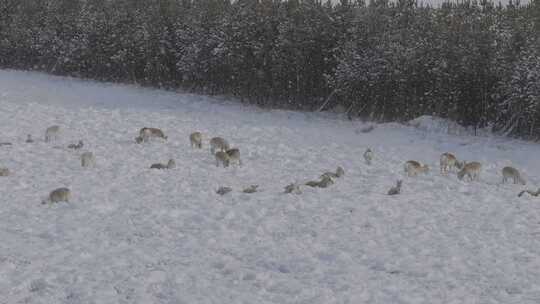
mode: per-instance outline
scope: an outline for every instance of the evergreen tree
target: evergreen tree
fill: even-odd
[[[245,101],[263,105],[305,109],[329,109],[342,105],[350,116],[359,115],[378,120],[406,120],[426,114],[449,118],[465,125],[480,127],[492,124],[514,135],[538,136],[537,113],[538,34],[540,30],[540,0],[532,0],[527,6],[512,1],[505,6],[484,0],[443,3],[441,7],[419,6],[416,0],[372,0],[341,0],[336,3],[325,0],[16,0],[0,0],[0,67],[34,70],[103,80],[129,82],[168,88],[180,87],[210,94],[231,94]]]
[[[520,58],[516,63],[510,78],[505,82],[501,84],[501,89],[503,98],[500,107],[501,120],[500,122],[502,130],[507,133],[522,134],[532,137],[538,138],[540,134],[540,40],[537,39],[530,42],[528,47],[521,52]]]

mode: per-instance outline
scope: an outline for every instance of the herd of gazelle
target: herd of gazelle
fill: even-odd
[[[477,162],[459,162],[456,156],[450,153],[443,153],[440,157],[440,171],[444,176],[454,169],[458,169],[457,174],[458,179],[462,180],[465,176],[468,177],[469,181],[478,180],[479,178],[482,167],[481,163]],[[507,166],[502,169],[502,182],[505,183],[511,179],[514,184],[520,184],[525,185],[526,183],[517,169],[513,167]],[[427,165],[423,165],[418,162],[413,160],[410,160],[405,163],[404,170],[408,176],[415,176],[421,173],[429,172],[429,168]],[[365,162],[368,162],[367,158]]]
[[[470,181],[479,180],[479,178],[482,167],[481,163],[477,162],[472,162],[458,161],[455,155],[448,153],[443,153],[440,157],[440,172],[442,175],[446,175],[453,170],[457,170],[457,176],[460,181],[466,176]],[[502,169],[502,184],[512,180],[514,184],[518,184],[525,185],[526,183],[519,171],[513,167],[507,166]],[[410,160],[404,163],[404,170],[408,177],[416,176],[421,173],[425,173],[429,171],[429,166],[424,164],[424,165],[414,160]],[[389,195],[395,195],[400,193],[402,184],[402,180],[398,180],[395,186],[391,188],[388,192]],[[368,148],[364,154],[365,163],[369,165],[372,163],[374,155],[372,150]],[[520,192],[519,197],[526,193],[536,196],[540,195],[540,189],[535,192],[527,190]]]
[[[216,166],[220,166],[227,167],[231,164],[237,164],[241,167],[240,150],[237,148],[231,148],[228,142],[221,137],[213,137],[210,141],[210,153],[215,156]],[[140,130],[139,136],[134,139],[138,143],[148,142],[151,138],[161,138],[166,140],[168,136],[165,136],[163,131],[157,128],[151,128],[145,127]],[[192,132],[189,137],[191,148],[202,148],[203,136],[201,132]],[[170,169],[175,168],[175,161],[171,158],[167,164],[152,164],[150,168],[155,169]]]
[[[482,166],[479,162],[460,162],[452,153],[443,153],[440,157],[440,171],[444,176],[454,169],[458,170],[457,176],[461,181],[466,175],[470,181],[478,180]],[[228,142],[223,137],[214,137],[209,141],[210,153],[214,155],[217,167],[227,167],[232,164],[242,165],[239,148],[231,148]],[[331,172],[324,173],[319,181],[309,181],[304,185],[324,188],[334,183],[334,179],[343,176],[345,172],[342,167],[338,167],[335,173]],[[160,138],[168,140],[161,129],[144,127],[139,131],[139,135],[135,139],[136,143],[148,142],[152,138]],[[414,160],[405,161],[404,170],[408,177],[412,177],[429,171],[429,167]],[[59,188],[52,191],[43,203],[49,203],[65,201],[69,202],[72,192],[67,188]],[[514,184],[526,184],[519,171],[515,168],[507,166],[502,169],[503,184],[512,179]],[[45,136],[45,142],[49,142],[57,139],[61,129],[57,124],[46,129]],[[81,167],[90,167],[95,165],[95,155],[91,152],[83,152],[81,156]],[[201,149],[202,147],[203,136],[201,132],[193,132],[189,137],[191,147]],[[172,169],[176,167],[174,159],[170,159],[167,164],[156,163],[151,165],[150,169]],[[374,158],[374,153],[369,147],[363,155],[366,164],[371,165]],[[285,193],[301,193],[298,183],[293,183],[285,187]],[[402,181],[398,180],[395,186],[388,191],[388,195],[395,195],[400,193]],[[81,139],[77,144],[69,144],[68,148],[77,150],[83,148],[84,144]],[[527,190],[521,192],[519,196],[528,193],[535,196],[540,195],[540,189],[535,192]],[[0,168],[0,176],[7,176],[11,173],[8,168]],[[256,192],[256,185],[252,185],[246,193]],[[31,135],[27,135],[26,143],[34,142]]]
[[[452,153],[443,153],[440,157],[440,171],[444,176],[454,169],[457,169],[457,177],[461,180],[466,176],[471,181],[480,179],[479,178],[482,166],[479,162],[460,162]],[[511,179],[514,184],[520,184],[525,185],[526,183],[517,169],[509,166],[502,168],[502,182],[505,183]],[[410,160],[405,163],[404,169],[408,176],[414,176],[429,171],[429,167],[426,165],[421,165],[418,161]]]
[[[232,164],[242,165],[240,157],[240,150],[237,148],[231,148],[228,142],[224,139],[220,137],[215,137],[210,140],[210,153],[215,156],[216,166],[220,166],[227,167]],[[153,138],[159,138],[167,140],[167,137],[161,129],[145,127],[139,130],[139,135],[135,139],[135,143],[143,143],[147,142]],[[71,195],[71,191],[67,188],[59,188],[50,192],[49,196],[41,203],[69,202]],[[49,142],[57,140],[62,129],[57,124],[46,128],[44,141]],[[85,152],[81,154],[81,167],[90,167],[94,166],[96,162],[93,152]],[[190,144],[192,148],[202,148],[203,137],[201,132],[195,132],[189,135]],[[150,166],[150,169],[172,169],[176,167],[175,159],[170,159],[166,164],[155,163]],[[67,148],[77,150],[83,148],[84,144],[81,139],[77,144],[70,144]],[[252,185],[244,190],[245,193],[252,193],[256,191],[258,185]],[[11,173],[8,168],[0,168],[0,176],[7,176]],[[31,135],[28,134],[25,143],[33,143],[34,141]]]

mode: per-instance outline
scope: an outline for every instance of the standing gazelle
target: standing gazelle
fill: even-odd
[[[448,153],[443,153],[440,157],[440,170],[441,174],[445,175],[446,174],[454,168],[460,169],[463,167],[463,163],[458,161],[454,154]]]
[[[507,179],[512,179],[514,184],[519,184],[517,183],[524,185],[526,184],[526,182],[522,177],[519,171],[516,169],[512,167],[507,166],[502,169],[502,174],[503,178],[502,182],[505,183],[509,180]]]
[[[47,128],[45,134],[45,142],[50,142],[51,140],[55,140],[58,138],[60,131],[60,126],[56,125],[54,125]]]
[[[201,147],[202,149],[202,133],[200,132],[193,132],[195,133],[191,133],[189,137],[191,146],[192,148],[195,147],[200,149]]]

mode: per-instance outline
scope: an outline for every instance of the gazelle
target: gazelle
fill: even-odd
[[[420,173],[425,173],[429,171],[429,167],[426,165],[422,165],[418,162],[413,160],[410,160],[405,163],[404,167],[404,171],[406,172],[409,177],[418,175]]]
[[[468,176],[468,177],[470,181],[477,180],[479,179],[480,171],[481,173],[482,165],[478,162],[473,162],[469,163],[465,163],[463,167],[457,174],[458,179],[462,180],[464,176]]]
[[[454,168],[461,169],[462,169],[463,165],[463,163],[458,161],[454,154],[448,153],[443,153],[440,157],[440,168],[441,174],[446,174],[451,170]]]
[[[524,185],[526,184],[526,182],[522,177],[519,171],[513,167],[507,166],[502,169],[502,174],[503,178],[502,182],[505,183],[509,180],[507,179],[512,179],[514,184],[519,184],[517,183]]]

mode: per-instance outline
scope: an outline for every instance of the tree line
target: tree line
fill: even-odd
[[[267,106],[310,110],[339,107],[351,117],[358,116],[381,121],[403,121],[425,114],[449,118],[467,126],[490,127],[506,134],[538,139],[540,135],[540,0],[534,0],[524,5],[514,2],[503,6],[486,0],[447,2],[438,7],[424,6],[413,0],[374,0],[370,2],[342,0],[338,3],[316,0],[0,0],[0,67],[44,71],[49,73],[108,81],[130,82],[166,88],[181,88],[203,93],[233,95],[246,102]]]

